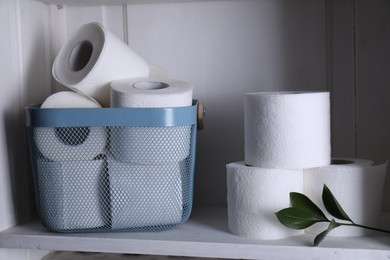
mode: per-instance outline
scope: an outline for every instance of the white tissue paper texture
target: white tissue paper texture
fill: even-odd
[[[126,162],[141,163],[158,163],[184,160],[190,153],[191,130],[191,126],[177,126],[175,127],[124,127],[115,129],[115,133],[112,133],[112,154],[118,160]],[[140,78],[138,79],[133,79],[114,81],[111,85],[111,106],[121,108],[156,108],[177,107],[192,106],[192,87],[189,83],[169,79],[153,78]]]
[[[185,161],[150,165],[140,165],[120,162],[110,157],[108,161],[111,202],[111,213],[112,229],[124,229],[151,226],[177,224],[181,223],[183,210],[183,197],[181,173],[185,165]]]
[[[191,106],[192,102],[192,85],[186,82],[177,80],[147,77],[145,78],[136,78],[113,81],[111,84],[111,107],[115,107],[124,108],[128,107],[133,108],[147,108],[178,107]]]
[[[102,160],[59,162],[50,162],[39,160],[37,162],[38,181],[39,185],[38,189],[39,193],[38,195],[41,215],[43,222],[51,228],[57,230],[71,230],[97,228],[108,224],[108,205],[104,205],[102,195],[100,191],[107,185],[104,180],[104,161]]]
[[[301,234],[305,231],[299,230],[292,230],[280,224],[276,217],[275,213],[284,208],[289,207],[289,192],[303,192],[303,170],[270,169],[246,166],[244,162],[227,163],[227,191],[228,213],[228,226],[231,233],[238,236],[256,239],[278,239]]]
[[[245,127],[245,163],[252,166],[269,168],[299,169],[317,167],[330,164],[330,155],[331,151],[330,138],[330,113],[329,92],[260,92],[245,94],[244,105],[245,117],[244,115]]]
[[[330,219],[334,218],[326,211],[322,201],[322,192],[324,184],[326,184],[347,214],[355,223],[375,227],[379,227],[379,219],[381,211],[383,189],[387,166],[387,162],[380,165],[372,166],[372,161],[357,159],[343,159],[343,161],[350,161],[350,164],[334,164],[327,166],[309,169],[304,169],[304,190],[306,195],[325,212],[325,215]],[[328,236],[338,236],[342,237],[353,236],[362,236],[370,233],[371,231],[362,228],[341,226],[331,231]],[[318,234],[327,228],[327,224],[318,223],[306,229],[306,233]]]
[[[103,153],[106,143],[106,131],[104,127],[71,127],[67,128],[43,127],[34,127],[34,139],[37,147],[44,157],[52,161],[88,160],[95,158],[98,154]],[[55,108],[100,108],[101,106],[95,101],[85,96],[75,92],[69,91],[63,91],[54,94],[48,97],[40,107],[46,109]]]
[[[124,78],[147,77],[149,74],[149,66],[144,59],[121,40],[108,30],[98,23],[94,22],[83,25],[75,32],[70,37],[60,51],[55,59],[52,70],[53,77],[60,83],[74,91],[81,92],[95,99],[104,107],[109,107],[110,96],[109,85],[111,81]]]

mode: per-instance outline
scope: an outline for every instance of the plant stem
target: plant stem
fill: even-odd
[[[390,231],[377,228],[361,225],[353,223],[352,224],[346,223],[338,223],[338,224],[346,226],[353,226],[367,229],[376,231],[381,232],[382,232],[390,234]]]

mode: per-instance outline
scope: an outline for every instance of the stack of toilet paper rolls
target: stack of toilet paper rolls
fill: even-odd
[[[37,163],[39,189],[42,215],[45,223],[50,223],[60,230],[71,230],[95,228],[109,225],[108,208],[109,200],[100,197],[106,185],[105,163],[98,155],[105,153],[107,136],[105,127],[53,128],[34,128],[34,139],[37,147],[44,159]],[[99,23],[94,22],[83,25],[71,35],[57,55],[53,64],[52,71],[54,79],[72,91],[64,91],[56,93],[45,100],[41,107],[42,109],[59,108],[93,108],[110,107],[110,83],[114,80],[125,78],[149,76],[150,71],[148,63],[121,40]],[[154,71],[161,73],[160,67],[154,67]],[[69,140],[70,136],[75,140]]]
[[[36,146],[43,158],[37,162],[37,168],[41,208],[44,222],[56,227],[59,231],[98,228],[104,226],[119,230],[139,227],[172,224],[179,224],[182,218],[183,206],[182,178],[181,173],[188,168],[186,160],[190,152],[191,126],[172,127],[114,127],[107,130],[106,127],[34,128],[34,138]],[[138,54],[108,30],[98,23],[94,22],[82,26],[70,36],[56,57],[52,69],[54,79],[72,91],[65,91],[53,94],[42,104],[41,109],[60,108],[99,108],[103,107],[124,108],[159,108],[192,106],[192,86],[185,82],[169,79],[168,73],[161,67],[149,64]],[[75,140],[64,140],[72,136]]]
[[[183,192],[182,173],[186,172],[186,159],[190,153],[191,126],[173,126],[169,127],[116,127],[111,129],[111,152],[108,161],[109,176],[110,180],[112,229],[123,229],[135,227],[177,224],[181,223],[183,212]],[[148,77],[119,80],[111,83],[111,107],[120,108],[162,108],[192,106],[192,87],[189,83],[177,80]]]
[[[256,239],[278,239],[300,234],[305,231],[288,229],[278,222],[275,213],[281,209],[289,207],[289,192],[306,193],[318,205],[324,209],[321,199],[322,188],[324,184],[328,186],[349,213],[352,219],[361,220],[365,223],[369,222],[374,223],[380,211],[383,184],[386,165],[375,166],[364,160],[336,160],[331,165],[330,122],[330,107],[329,92],[260,92],[245,94],[244,104],[245,134],[245,161],[227,164],[227,183],[228,225],[231,233],[240,236]],[[364,196],[364,205],[370,205],[370,211],[365,210],[361,197]],[[322,228],[317,226],[314,230],[309,228],[306,232],[316,232]],[[353,234],[348,230],[341,230],[341,234],[346,235]]]
[[[108,214],[104,214],[108,205],[102,200],[100,190],[105,186],[104,161],[98,157],[104,153],[107,138],[105,127],[69,127],[64,128],[46,127],[35,127],[33,133],[36,146],[42,156],[37,162],[37,180],[39,184],[39,192],[38,196],[42,218],[45,224],[57,231],[90,229],[105,226],[108,222]],[[63,108],[86,108],[91,109],[100,107],[100,105],[87,97],[72,91],[62,91],[54,94],[47,98],[41,106],[42,109]]]

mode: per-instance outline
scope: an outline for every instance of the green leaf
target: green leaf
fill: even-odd
[[[296,208],[305,208],[317,214],[322,216],[323,218],[327,220],[326,216],[325,215],[320,208],[311,201],[306,195],[299,193],[295,192],[291,192],[290,195],[290,197],[291,207]]]
[[[338,223],[333,219],[332,219],[327,229],[316,236],[313,243],[314,246],[318,246],[323,240],[329,233],[329,232],[335,228],[339,227],[341,225]]]
[[[317,212],[311,210],[306,208],[302,208],[290,207],[291,208],[286,208],[279,211],[279,212],[275,213],[278,219],[281,223],[287,227],[295,229],[304,229],[318,222],[322,222],[329,221],[327,218]]]
[[[322,199],[325,207],[328,212],[333,216],[339,219],[349,221],[353,223],[353,222],[348,215],[344,211],[339,203],[333,195],[330,190],[325,184],[323,188]]]

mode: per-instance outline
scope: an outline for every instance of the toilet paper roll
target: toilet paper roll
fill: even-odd
[[[304,170],[304,190],[306,195],[323,210],[328,219],[335,218],[328,214],[323,204],[322,199],[322,192],[324,184],[326,184],[347,214],[355,223],[375,227],[379,227],[379,217],[381,210],[382,198],[384,181],[386,173],[387,163],[374,166],[371,165],[371,161],[354,159],[343,159],[344,163],[340,164],[337,161],[328,166],[309,169]],[[359,236],[368,234],[370,231],[361,228],[341,226],[331,231],[328,236]],[[318,234],[327,228],[327,224],[318,223],[306,229],[306,233]]]
[[[259,92],[245,94],[244,111],[245,109],[245,163],[252,166],[271,168],[298,169],[317,167],[330,164],[330,115],[329,92]]]
[[[231,233],[235,235],[255,239],[278,239],[301,234],[305,231],[299,230],[292,230],[280,224],[276,217],[275,212],[285,208],[289,207],[289,192],[303,192],[303,170],[270,169],[246,166],[244,162],[227,163],[227,191],[228,213],[228,226]]]
[[[77,92],[82,92],[95,99],[104,107],[109,107],[110,96],[109,85],[111,81],[124,78],[145,77],[149,75],[149,67],[146,61],[121,40],[108,30],[98,23],[94,22],[83,25],[74,33],[69,38],[56,57],[53,65],[52,72],[54,78],[63,85]]]
[[[108,204],[107,195],[101,193],[107,185],[107,178],[104,174],[104,160],[52,162],[37,160],[37,172],[38,194],[40,209],[40,213],[43,223],[52,230],[57,231],[69,231],[73,230],[97,228],[108,224],[109,215],[107,210]]]
[[[181,171],[185,165],[185,161],[164,164],[144,165],[140,165],[120,162],[110,157],[108,163],[111,198],[111,213],[112,229],[116,230],[147,227],[163,225],[175,225],[181,223],[183,210],[183,201]]]
[[[360,166],[371,166],[375,163],[371,160],[354,158],[353,158],[331,157],[331,165],[329,165],[329,167],[332,166],[332,167],[337,165],[338,166]]]
[[[111,107],[128,108],[148,108],[177,107],[190,106],[192,103],[192,86],[187,82],[169,79],[146,77],[148,78],[136,78],[113,81],[111,84]]]
[[[112,153],[117,160],[136,163],[159,163],[184,160],[190,153],[191,126],[178,126],[176,127],[128,127],[116,128],[112,134]],[[111,97],[111,103],[113,107],[128,108],[154,108],[175,107],[190,106],[192,103],[192,86],[186,82],[167,79],[149,78],[121,80],[112,82]]]
[[[44,157],[52,161],[88,160],[95,158],[98,154],[102,153],[106,144],[106,132],[104,127],[34,127],[34,139],[37,147]],[[69,91],[62,91],[54,94],[48,97],[41,106],[41,108],[96,108],[101,107],[97,102],[87,97],[77,93]]]
[[[41,108],[101,108],[101,106],[97,101],[92,98],[82,94],[71,91],[60,91],[62,92],[58,92],[51,95],[42,103]]]

